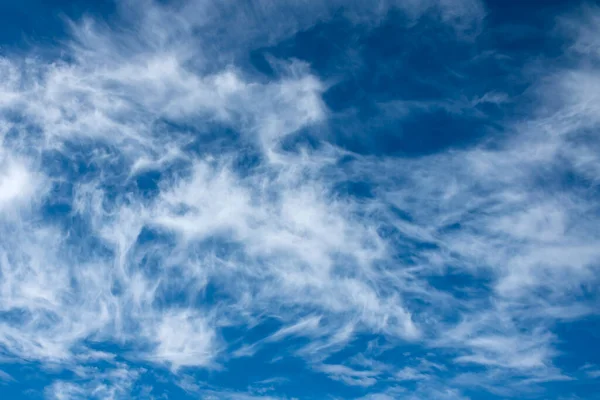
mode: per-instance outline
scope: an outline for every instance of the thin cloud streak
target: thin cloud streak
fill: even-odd
[[[326,141],[325,128],[331,115],[322,97],[329,86],[304,61],[283,60],[277,77],[264,80],[235,65],[241,48],[253,40],[262,45],[280,41],[332,14],[335,7],[317,1],[303,8],[253,1],[254,18],[236,12],[234,28],[210,47],[231,3],[185,2],[180,8],[130,0],[122,5],[121,18],[132,19],[128,12],[146,6],[129,32],[89,19],[69,22],[73,34],[59,60],[9,55],[0,60],[0,287],[0,344],[4,357],[83,373],[78,383],[58,380],[45,389],[48,398],[123,398],[130,394],[142,373],[132,363],[167,369],[176,377],[189,370],[224,370],[231,359],[255,357],[268,347],[294,342],[281,356],[302,359],[309,370],[351,387],[387,389],[368,398],[416,398],[465,399],[461,389],[480,388],[507,396],[534,389],[542,382],[572,379],[556,362],[560,340],[555,324],[596,314],[600,237],[596,193],[600,172],[597,131],[599,122],[598,70],[585,61],[596,56],[588,24],[575,34],[574,48],[582,62],[563,70],[550,72],[532,84],[537,109],[525,119],[501,121],[509,135],[492,142],[415,157],[358,155]],[[475,40],[486,11],[479,2],[436,2],[396,4],[414,21],[428,12],[455,28],[459,40]],[[417,346],[430,354],[418,362],[394,365],[368,358],[358,339],[372,334],[391,346]],[[469,101],[415,105],[419,108],[450,107],[457,115],[483,103],[503,104],[511,100],[495,90]],[[191,382],[181,381],[189,390],[218,398],[276,398],[226,389],[205,391]],[[284,141],[307,131],[314,132],[321,145],[290,152]],[[369,183],[371,196],[342,195],[335,189],[348,181]],[[119,362],[94,347],[99,342],[132,349]],[[99,375],[80,371],[101,358],[114,368]],[[267,323],[276,324],[262,338],[247,340],[244,332]],[[277,16],[297,15],[289,24],[273,22]],[[565,186],[561,177],[568,172],[577,185]],[[353,353],[340,362],[329,360],[343,351]],[[237,330],[235,341],[226,341],[226,330]],[[394,6],[381,1],[381,15]],[[448,357],[443,361],[431,356],[439,351]],[[356,1],[356,15],[367,6]],[[435,283],[447,276],[446,286]],[[219,141],[210,132],[222,132]]]

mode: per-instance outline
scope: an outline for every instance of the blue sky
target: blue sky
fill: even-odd
[[[282,2],[270,0],[205,0],[25,1],[0,4],[0,397],[10,399],[327,399],[416,400],[517,399],[600,400],[600,137],[600,9],[591,2],[555,1],[401,0],[313,0]]]

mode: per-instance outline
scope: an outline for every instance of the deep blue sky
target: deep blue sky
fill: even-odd
[[[600,399],[599,205],[600,159],[600,7],[588,1],[375,0],[279,2],[271,0],[22,1],[0,3],[0,397],[12,399],[448,399]]]

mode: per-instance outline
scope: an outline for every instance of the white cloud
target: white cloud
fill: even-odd
[[[298,338],[303,343],[281,357],[302,357],[312,369],[351,386],[370,387],[382,380],[414,383],[419,387],[402,398],[462,399],[462,395],[432,377],[447,366],[433,367],[431,362],[407,363],[398,368],[357,356],[337,365],[328,359],[364,334],[375,335],[393,344],[407,343],[450,353],[456,369],[476,365],[487,371],[477,376],[486,390],[514,375],[528,384],[566,378],[554,364],[556,351],[555,321],[580,318],[595,309],[577,294],[594,292],[600,248],[595,200],[591,194],[599,179],[598,126],[598,71],[591,66],[556,73],[536,86],[541,109],[523,121],[505,123],[510,135],[499,143],[411,158],[357,156],[332,145],[294,155],[280,148],[283,137],[327,124],[329,113],[321,98],[327,86],[301,61],[282,61],[277,77],[267,81],[236,66],[238,50],[253,40],[262,45],[280,40],[330,14],[332,6],[317,2],[312,10],[258,1],[256,21],[227,1],[231,30],[215,36],[224,17],[214,2],[185,3],[179,10],[150,2],[128,32],[89,20],[72,22],[73,37],[63,61],[12,56],[0,59],[0,125],[3,141],[0,150],[0,311],[12,317],[0,321],[0,345],[14,358],[76,368],[98,361],[115,364],[114,356],[84,347],[84,342],[108,342],[130,346],[133,360],[168,365],[175,374],[182,368],[214,368],[231,356],[253,356],[260,348]],[[55,399],[125,397],[139,374],[124,367],[94,378],[84,368],[82,382],[56,381],[46,392]],[[432,10],[459,30],[476,30],[485,12],[480,3],[440,1],[400,5],[417,17]],[[225,326],[244,330],[272,318],[282,327],[247,345],[241,333],[233,347],[220,336]],[[68,227],[40,207],[53,185],[65,185]],[[372,182],[374,197],[361,200],[335,193],[336,186],[349,180]],[[483,103],[503,104],[509,99],[495,91],[443,106],[459,111]],[[131,186],[147,172],[161,172],[155,195],[142,196]],[[233,147],[209,142],[213,128],[233,129],[243,137]],[[566,188],[554,179],[566,169],[586,183],[583,189]],[[241,150],[255,151],[258,166],[242,172],[236,166]],[[586,25],[576,48],[586,55],[595,47]],[[205,394],[223,398],[256,398],[260,395],[213,390]],[[464,281],[435,284],[435,278],[454,274]],[[217,291],[220,299],[197,306],[211,289]],[[192,393],[204,390],[192,381],[179,382]],[[477,380],[464,375],[454,384],[468,386]],[[378,398],[394,398],[404,391],[382,392]],[[296,23],[283,18],[300,11]],[[357,13],[372,6],[358,2]],[[336,163],[351,158],[344,170]],[[547,93],[560,93],[552,102]],[[124,4],[124,19],[131,18]]]
[[[15,380],[11,375],[1,370],[0,371],[0,381],[4,382],[2,383],[7,383],[14,382]]]
[[[143,371],[133,370],[123,366],[118,366],[117,368],[104,371],[100,371],[95,369],[87,371],[80,381],[66,381],[60,380],[54,382],[45,389],[46,399],[65,400],[84,398],[113,400],[125,398],[129,397],[133,385]]]
[[[316,369],[329,375],[332,379],[339,380],[349,385],[366,387],[374,385],[377,381],[376,377],[377,373],[373,371],[366,370],[362,371],[353,369],[343,365],[323,364],[315,367]]]
[[[428,375],[422,373],[415,369],[411,367],[405,367],[399,371],[395,374],[395,378],[399,381],[417,381],[427,379]]]
[[[157,346],[150,356],[150,360],[170,363],[175,370],[181,367],[197,366],[206,367],[212,363],[214,356],[218,351],[218,344],[215,339],[215,333],[209,326],[202,315],[185,311],[171,311],[161,317],[161,320],[156,327],[156,332],[151,332],[150,336],[157,342]]]
[[[9,216],[18,210],[19,206],[24,206],[42,198],[47,188],[42,179],[41,175],[33,170],[25,161],[11,155],[9,151],[0,147],[0,212],[5,216]]]

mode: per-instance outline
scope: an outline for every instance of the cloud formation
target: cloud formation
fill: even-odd
[[[363,73],[364,59],[325,75],[308,58],[275,56],[277,46],[340,18],[362,35],[375,35],[392,25],[411,38],[433,26],[449,34],[456,48],[483,49],[448,67],[457,78],[491,59],[517,63],[515,56],[487,49],[487,7],[478,1],[340,2],[162,2],[131,0],[120,3],[113,18],[86,17],[66,21],[70,35],[49,51],[3,52],[0,63],[0,359],[11,368],[30,364],[54,377],[42,391],[47,398],[161,398],[147,380],[163,381],[193,398],[280,399],[310,396],[275,370],[327,380],[331,388],[313,388],[312,396],[329,394],[341,398],[466,399],[480,396],[549,398],[544,385],[597,379],[597,360],[578,358],[574,365],[563,365],[561,355],[583,351],[567,344],[578,339],[565,335],[564,326],[598,318],[598,187],[600,167],[598,132],[600,111],[597,32],[598,8],[564,15],[555,28],[564,44],[552,67],[528,58],[507,79],[527,81],[527,88],[517,95],[491,81],[460,93],[449,78],[437,97],[381,94],[375,88],[396,65],[391,61],[360,88],[375,100],[342,108],[331,103],[330,93]],[[221,379],[242,363],[255,381],[236,385]],[[250,53],[271,52],[262,71],[247,60]],[[405,151],[439,137],[451,138],[427,151]],[[353,143],[382,141],[377,151],[356,151]],[[9,385],[18,375],[0,370],[0,381]],[[419,80],[407,66],[406,85]],[[394,143],[386,143],[382,128],[391,130]],[[434,48],[441,38],[427,39]],[[436,124],[435,117],[453,124]]]

